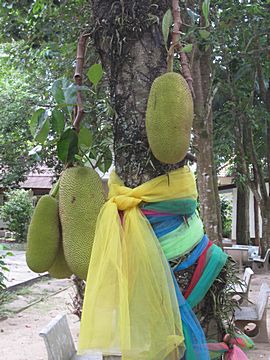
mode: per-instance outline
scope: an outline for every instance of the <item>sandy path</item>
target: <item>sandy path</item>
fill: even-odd
[[[35,285],[35,289],[34,294],[27,294],[28,300],[31,298],[31,302],[36,299],[40,299],[40,294],[45,295],[45,299],[39,302],[25,310],[16,314],[12,314],[5,320],[0,322],[0,360],[47,360],[47,354],[43,339],[38,335],[41,329],[45,326],[57,315],[63,313],[67,314],[70,327],[75,341],[78,337],[79,331],[79,322],[77,317],[71,314],[69,305],[71,296],[73,292],[71,288],[62,291],[60,290],[71,284],[67,280],[59,282],[52,281],[48,284],[44,283],[41,285]],[[19,295],[19,299],[10,304],[8,308],[14,311],[25,305],[25,296]],[[44,291],[45,286],[50,286],[50,290]],[[54,292],[60,291],[57,295],[51,296]],[[41,290],[39,295],[36,290]]]
[[[70,302],[73,291],[70,280],[45,280],[31,286],[22,294],[19,293],[16,300],[8,304],[7,308],[10,312],[9,317],[5,320],[0,321],[0,360],[47,360],[47,355],[43,339],[38,335],[40,330],[50,322],[55,316],[63,313],[67,314],[69,324],[75,343],[77,342],[79,331],[79,322],[77,317],[71,314],[70,306]],[[270,360],[270,344],[257,344],[257,349],[247,353],[250,360]],[[43,298],[43,300],[23,311],[16,313],[14,312],[28,304],[41,298]],[[270,276],[260,279],[256,276],[253,281],[255,293],[262,279],[268,282]],[[267,313],[270,317],[270,308]]]

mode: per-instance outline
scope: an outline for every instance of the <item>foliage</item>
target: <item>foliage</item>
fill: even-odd
[[[0,37],[0,103],[1,107],[0,124],[0,178],[2,187],[8,187],[16,185],[23,180],[29,171],[36,168],[45,163],[49,167],[56,168],[58,173],[62,168],[58,160],[55,146],[48,147],[47,143],[31,152],[35,144],[30,131],[29,121],[35,109],[41,107],[46,108],[51,106],[52,98],[50,94],[50,89],[55,79],[65,76],[69,77],[73,75],[74,60],[76,56],[76,44],[79,33],[87,26],[90,17],[89,8],[89,2],[85,0],[67,1],[17,0],[0,3],[0,22],[2,30]]]
[[[269,6],[266,2],[260,1],[252,4],[230,1],[224,2],[216,1],[217,5],[220,9],[217,28],[215,35],[215,44],[214,48],[216,69],[215,79],[216,93],[214,104],[214,140],[216,162],[221,163],[230,161],[235,170],[243,161],[239,153],[239,143],[243,141],[240,136],[245,136],[244,130],[250,127],[256,142],[254,142],[255,151],[262,166],[266,155],[266,126],[269,116],[263,103],[259,88],[258,67],[259,63],[262,68],[265,85],[270,75],[269,61],[268,56],[269,51],[267,30],[270,23]],[[246,139],[249,149],[251,148],[250,139]],[[242,126],[242,134],[237,129]],[[248,150],[245,155],[249,159]]]
[[[95,64],[90,67],[87,73],[88,78],[93,87],[89,86],[78,86],[71,82],[66,78],[59,79],[54,82],[51,90],[53,101],[51,106],[46,108],[40,108],[35,111],[30,121],[30,129],[34,139],[38,145],[31,152],[40,151],[42,145],[49,148],[56,147],[59,160],[64,164],[68,165],[75,162],[98,168],[103,172],[107,171],[111,165],[112,161],[112,155],[110,147],[112,134],[110,121],[111,113],[111,108],[106,93],[99,85],[103,75],[103,71],[100,64]],[[73,115],[74,107],[77,103],[77,90],[83,92],[85,100],[84,108],[85,114],[84,120],[79,132],[76,131],[73,126]]]
[[[235,325],[233,319],[235,309],[238,305],[233,298],[235,295],[235,287],[240,286],[242,283],[238,276],[236,263],[230,256],[221,272],[207,293],[197,314],[198,317],[202,319],[202,326],[206,328],[206,335],[213,337],[214,334],[210,332],[212,328],[206,325],[212,321],[216,323],[219,336],[219,340],[222,340],[225,332],[235,337]],[[224,329],[224,324],[226,324],[226,329]]]
[[[225,238],[229,238],[231,237],[232,221],[232,207],[231,202],[221,195],[220,197],[221,211],[221,217],[222,223],[223,235]]]
[[[17,190],[12,190],[5,194],[7,200],[1,208],[0,210],[0,214],[3,220],[7,225],[10,231],[15,232],[15,237],[18,242],[26,241],[26,237],[28,225],[33,211],[33,207],[31,198],[29,193],[24,190],[20,189],[15,189]]]
[[[5,250],[7,250],[7,249],[4,245],[0,244],[0,306],[2,301],[1,297],[2,291],[2,290],[6,288],[5,281],[7,279],[5,275],[5,272],[8,272],[9,270],[6,263],[6,257],[14,255],[10,252]]]
[[[8,53],[10,46],[0,46],[0,64],[1,68],[0,81],[0,105],[1,109],[0,120],[0,177],[2,186],[6,187],[16,184],[23,179],[25,174],[34,165],[34,159],[31,159],[28,154],[32,146],[30,141],[31,135],[27,123],[29,117],[31,113],[31,108],[33,107],[33,103],[37,101],[37,96],[33,94],[33,90],[29,83],[29,77],[21,71],[11,68],[7,65]]]

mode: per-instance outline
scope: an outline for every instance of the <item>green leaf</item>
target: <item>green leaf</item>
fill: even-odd
[[[65,124],[65,118],[63,112],[57,109],[54,109],[52,113],[52,129],[59,135],[63,132]]]
[[[45,109],[41,108],[37,110],[33,113],[33,114],[30,120],[30,131],[32,136],[34,137],[36,132],[37,125],[39,120],[39,117],[42,116],[42,115],[45,111]]]
[[[65,103],[67,105],[68,111],[71,115],[74,106],[77,104],[77,87],[75,84],[71,83],[65,79],[63,79],[63,89],[64,93]]]
[[[63,89],[63,79],[59,79],[55,81],[52,86],[52,94],[57,104],[61,104],[60,105],[65,103],[65,99]]]
[[[89,129],[85,128],[81,128],[78,136],[79,146],[83,145],[88,148],[92,145],[92,133]]]
[[[30,121],[30,129],[31,133],[36,141],[40,143],[44,143],[45,139],[46,140],[49,133],[49,124],[48,113],[49,112],[44,109],[38,109],[38,110],[34,112]]]
[[[76,85],[65,78],[61,79],[59,79],[55,81],[52,87],[52,93],[54,98],[56,102],[59,106],[63,107],[64,110],[70,114],[71,114],[74,106],[77,102],[77,87]]]
[[[14,256],[14,254],[13,253],[8,251],[5,255],[8,256]]]
[[[206,30],[199,30],[199,35],[200,33],[201,38],[205,40],[208,39],[209,35],[210,37],[210,32]]]
[[[64,131],[59,140],[57,143],[57,153],[59,158],[62,162],[66,164],[66,163],[73,162],[76,154],[78,154],[78,136],[75,130],[71,128],[69,128]]]
[[[112,163],[112,154],[110,148],[107,148],[102,155],[102,158],[99,160],[97,165],[101,172],[106,173],[109,169]]]
[[[96,87],[100,80],[102,79],[103,73],[102,65],[100,64],[93,64],[89,69],[87,73],[88,78],[92,84]]]
[[[172,14],[171,9],[168,9],[164,15],[163,17],[162,24],[162,29],[163,37],[166,49],[168,50],[167,44],[171,26],[173,22],[173,18]]]
[[[194,44],[189,44],[185,45],[182,49],[183,52],[188,53],[192,51],[193,45]]]
[[[202,5],[202,10],[204,18],[205,18],[206,26],[207,28],[209,25],[209,18],[208,20],[209,14],[210,4],[210,0],[204,0],[203,4]]]

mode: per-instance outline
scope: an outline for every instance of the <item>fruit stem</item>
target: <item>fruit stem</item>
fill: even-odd
[[[55,198],[57,195],[59,190],[60,180],[60,178],[56,183],[54,188],[50,191],[50,196],[51,196]]]
[[[173,68],[174,54],[174,46],[172,45],[169,50],[168,52],[167,61],[167,72],[173,72]]]

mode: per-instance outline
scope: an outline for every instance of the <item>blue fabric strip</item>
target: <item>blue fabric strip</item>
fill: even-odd
[[[184,221],[183,217],[175,215],[169,216],[163,215],[165,216],[146,215],[146,216],[152,227],[157,237],[158,238],[165,235],[174,230],[181,225]]]
[[[209,241],[207,235],[204,235],[201,241],[200,242],[194,249],[190,254],[186,260],[176,266],[173,270],[175,272],[186,269],[191,266],[197,261],[201,254],[207,246]]]
[[[205,360],[209,360],[210,358],[206,340],[205,335],[197,318],[187,301],[184,298],[180,290],[174,274],[171,269],[171,272],[174,284],[177,299],[181,316],[182,323],[185,340],[186,350],[183,360],[198,360],[196,359]]]

